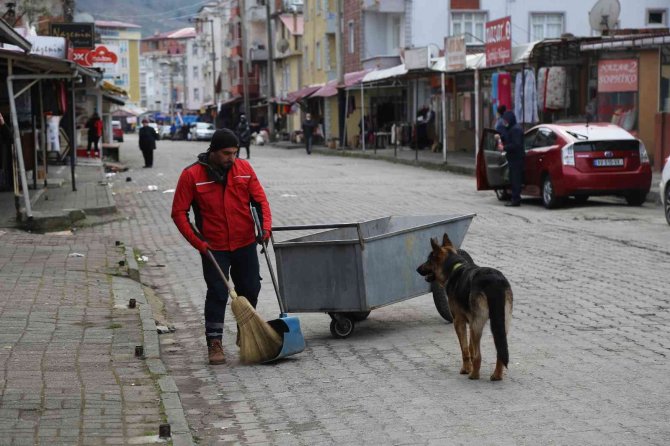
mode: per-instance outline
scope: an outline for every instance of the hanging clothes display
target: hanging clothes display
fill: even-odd
[[[563,110],[569,106],[569,97],[567,93],[567,70],[563,67],[542,67],[538,73],[537,92],[540,106],[543,111]]]
[[[535,76],[533,69],[524,69],[526,71],[517,73],[514,86],[514,94],[515,114],[519,123],[535,123],[539,121],[538,110],[537,90]]]
[[[512,110],[512,95],[511,74],[507,72],[502,72],[498,74],[497,101],[498,106],[504,105],[507,110]]]
[[[492,74],[491,81],[491,98],[492,116],[496,116],[498,104],[498,79],[499,73],[496,72]]]

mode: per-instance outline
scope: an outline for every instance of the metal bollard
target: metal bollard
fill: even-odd
[[[128,307],[132,309],[136,308],[136,299],[132,298],[129,301]]]
[[[137,345],[139,346],[135,346],[135,357],[142,358],[144,355],[143,346],[141,345]]]
[[[170,438],[171,436],[171,428],[170,424],[165,423],[159,425],[159,438]]]

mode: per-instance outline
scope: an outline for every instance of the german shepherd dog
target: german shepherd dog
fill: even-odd
[[[497,354],[496,368],[490,378],[493,381],[503,380],[503,366],[507,367],[509,358],[507,336],[512,315],[513,294],[509,282],[501,272],[496,269],[476,266],[469,257],[460,256],[445,232],[441,247],[436,239],[431,239],[432,250],[426,261],[417,268],[417,272],[429,282],[435,281],[445,288],[448,299],[448,304],[453,317],[453,323],[460,345],[463,363],[460,374],[469,374],[469,379],[479,379],[481,360],[480,343],[485,323],[489,319]],[[470,330],[468,343],[467,325]]]

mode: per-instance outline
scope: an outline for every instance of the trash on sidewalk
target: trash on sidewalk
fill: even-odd
[[[85,257],[85,255],[80,253],[75,253],[77,252],[73,253],[72,253],[67,256],[69,257]]]
[[[115,162],[105,162],[104,165],[105,171],[114,173],[117,172],[124,172],[128,170],[128,166],[125,165],[121,163]]]
[[[159,334],[174,333],[176,330],[174,326],[158,325],[156,325],[158,335]]]
[[[170,193],[174,193],[175,191],[175,189],[169,189],[162,192],[165,194]]]
[[[137,259],[138,262],[144,262],[144,263],[148,262],[149,258],[147,256],[141,255],[143,256],[138,256]]]
[[[155,185],[149,185],[148,187],[147,185],[147,190],[152,191],[157,191],[158,189],[159,188]]]
[[[108,178],[114,177],[116,174],[116,172],[109,172],[105,174],[105,177]]]

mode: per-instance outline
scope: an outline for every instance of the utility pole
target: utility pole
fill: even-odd
[[[216,57],[215,44],[214,25],[214,21],[211,17],[208,20],[210,24],[211,38],[212,49],[211,53],[212,65],[213,92],[213,101],[214,105],[218,107],[218,98],[216,88],[217,81],[216,72]]]
[[[246,24],[246,0],[240,0],[240,16],[241,38],[243,69],[243,90],[244,112],[248,120],[252,117],[250,115],[249,94],[249,87],[248,58]]]
[[[266,9],[267,45],[268,49],[267,52],[268,56],[267,73],[268,90],[267,95],[267,107],[268,125],[270,141],[272,141],[275,132],[274,123],[274,112],[273,105],[270,100],[275,97],[274,72],[274,50],[272,30],[272,24],[270,0],[266,0]]]
[[[335,34],[336,44],[337,83],[338,85],[338,132],[339,146],[344,148],[344,134],[346,114],[345,105],[345,84],[344,63],[343,42],[342,35],[343,31],[342,27],[343,19],[343,0],[336,0],[336,30]]]

